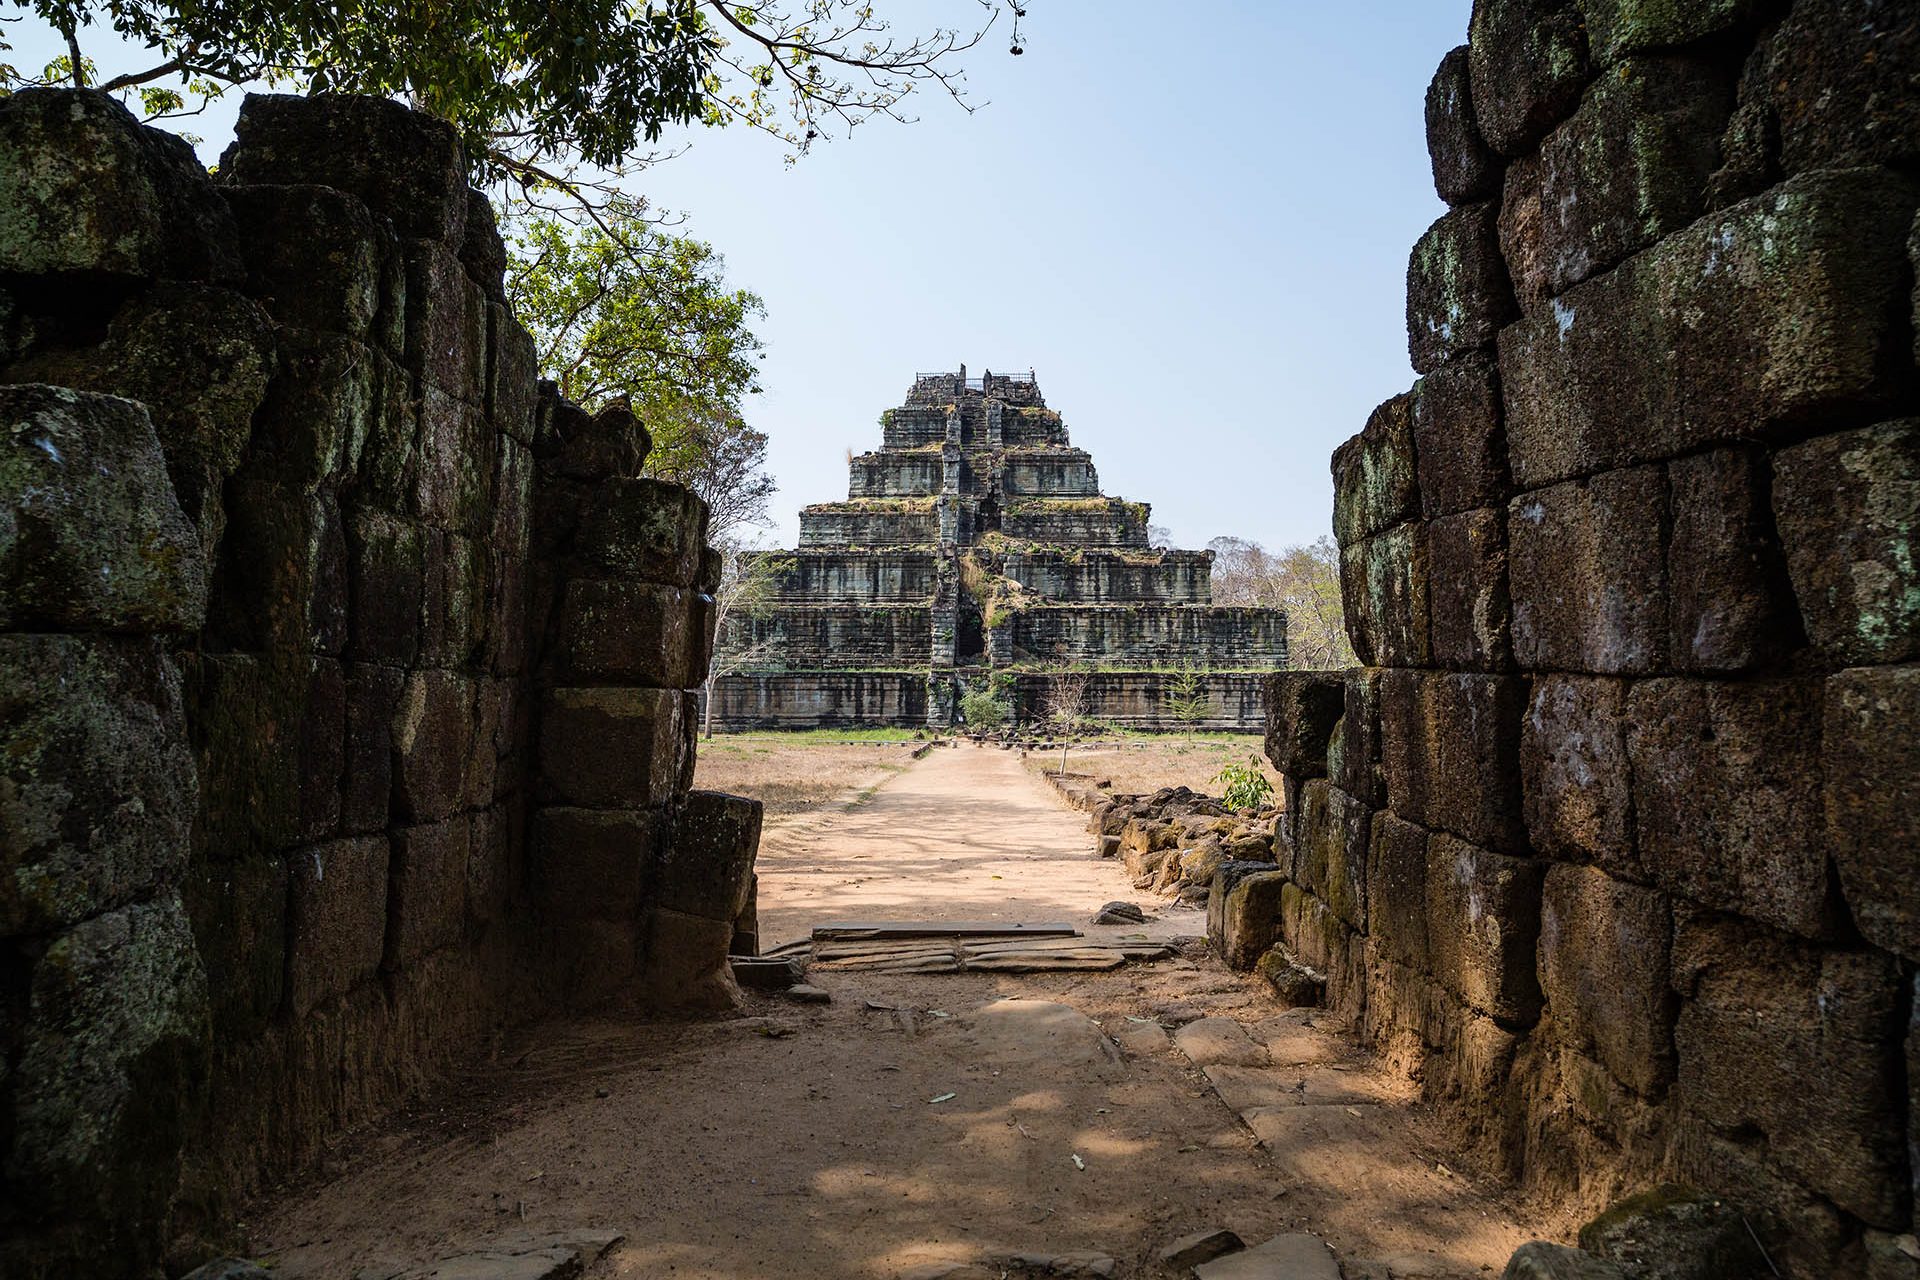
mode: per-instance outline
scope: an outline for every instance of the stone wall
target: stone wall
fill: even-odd
[[[1182,665],[1272,671],[1287,666],[1286,617],[1278,611],[1248,608],[1119,604],[1115,605],[1051,605],[1014,611],[1009,622],[1014,660],[1047,663],[1099,663],[1107,666],[1178,667]]]
[[[1002,517],[1001,531],[1011,539],[1061,547],[1120,547],[1144,549],[1148,546],[1148,504],[1126,502],[1120,499],[1042,499],[1026,499],[1008,507]]]
[[[800,549],[834,547],[860,548],[917,546],[932,548],[940,543],[940,523],[931,499],[901,501],[897,509],[842,509],[833,504],[821,504],[804,508],[800,514]]]
[[[931,605],[811,605],[787,607],[760,617],[739,616],[731,620],[721,642],[740,649],[772,643],[776,650],[767,656],[768,670],[776,669],[775,663],[799,670],[836,666],[861,666],[875,669],[925,667],[931,662],[933,626]]]
[[[805,550],[767,553],[786,563],[771,585],[779,599],[825,603],[875,602],[880,603],[931,602],[938,586],[939,560],[932,550]]]
[[[834,671],[799,673],[742,674],[719,677],[711,683],[717,701],[713,718],[731,729],[776,728],[793,729],[860,726],[920,729],[928,725],[929,675],[924,671]]]
[[[1163,730],[1173,728],[1243,733],[1247,725],[1261,720],[1264,676],[1250,673],[1206,672],[1199,675],[1201,691],[1208,701],[1208,713],[1198,722],[1183,722],[1173,715],[1170,705],[1172,674],[1152,671],[1096,671],[1086,676],[1084,713],[1091,719],[1136,729]],[[1017,722],[1039,726],[1047,722],[1047,704],[1054,676],[1038,672],[1020,672],[1014,675],[1013,708]]]
[[[1480,0],[1467,46],[1444,59],[1427,98],[1435,186],[1452,206],[1412,251],[1406,316],[1417,385],[1381,407],[1333,459],[1350,635],[1366,667],[1341,677],[1279,676],[1271,689],[1269,754],[1287,776],[1292,866],[1276,926],[1286,955],[1324,973],[1332,1003],[1407,1067],[1485,1159],[1543,1191],[1589,1207],[1663,1179],[1698,1185],[1742,1204],[1786,1274],[1910,1276],[1920,1030],[1912,988],[1919,955],[1920,587],[1914,544],[1920,473],[1913,255],[1920,254],[1920,20],[1911,8],[1854,0],[1664,6],[1622,0]]]
[[[591,418],[537,386],[532,343],[504,307],[502,245],[450,129],[381,100],[248,98],[216,183],[186,147],[93,92],[31,90],[0,100],[0,1000],[0,1270],[9,1276],[149,1274],[165,1248],[187,1261],[224,1235],[235,1201],[262,1180],[311,1166],[328,1136],[393,1104],[438,1067],[483,1049],[502,1028],[552,1009],[613,998],[707,1005],[730,997],[725,958],[750,888],[758,806],[689,792],[694,700],[708,660],[714,567],[701,502],[679,487],[639,479],[647,433],[621,411]]]
[[[1049,599],[1075,603],[1210,604],[1212,552],[1162,550],[1148,553],[1033,551],[1009,551],[1004,558],[1004,574],[1025,588]]]

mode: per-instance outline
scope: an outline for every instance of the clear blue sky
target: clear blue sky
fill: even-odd
[[[873,123],[785,168],[780,143],[741,129],[690,131],[687,153],[644,174],[639,188],[726,254],[730,279],[764,296],[765,388],[749,412],[771,439],[777,543],[793,544],[799,505],[846,496],[846,453],[878,446],[877,413],[900,400],[915,370],[1035,367],[1048,402],[1063,412],[1076,444],[1093,452],[1106,492],[1148,502],[1182,547],[1230,533],[1279,547],[1330,532],[1329,454],[1379,402],[1411,385],[1403,327],[1407,250],[1442,208],[1432,190],[1424,148],[1423,91],[1442,54],[1465,38],[1470,0],[1389,0],[1331,5],[1312,0],[1153,5],[1140,0],[1029,0],[1024,56],[1013,58],[998,34],[967,57],[973,115],[932,94],[916,102],[916,124]],[[903,29],[973,9],[958,0],[877,0]],[[230,111],[185,123],[211,160],[230,137]],[[41,42],[18,27],[17,63],[36,66]]]

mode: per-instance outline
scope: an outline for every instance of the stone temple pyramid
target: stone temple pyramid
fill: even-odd
[[[799,549],[774,553],[782,564],[770,608],[728,620],[719,648],[753,655],[747,669],[715,680],[715,725],[724,728],[860,725],[918,727],[955,724],[960,693],[984,682],[1006,697],[1021,719],[1036,719],[1060,677],[1082,677],[1084,714],[1128,727],[1176,728],[1170,703],[1174,673],[1196,671],[1209,704],[1204,727],[1253,730],[1262,722],[1258,676],[1288,664],[1284,611],[1211,604],[1211,552],[1156,549],[1148,544],[1148,505],[1103,495],[1090,454],[1072,445],[1060,413],[1046,406],[1033,372],[968,377],[964,364],[958,373],[918,374],[902,406],[884,412],[882,448],[851,459],[848,500],[803,508]]]

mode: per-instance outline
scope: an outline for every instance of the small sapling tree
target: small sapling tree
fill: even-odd
[[[1168,714],[1183,727],[1189,746],[1193,742],[1195,726],[1205,719],[1211,707],[1202,675],[1189,664],[1170,675],[1163,696]]]

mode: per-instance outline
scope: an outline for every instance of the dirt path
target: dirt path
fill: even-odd
[[[1180,1234],[1218,1225],[1254,1242],[1281,1231],[1314,1230],[1339,1251],[1349,1280],[1389,1280],[1388,1257],[1421,1252],[1427,1269],[1402,1262],[1390,1274],[1480,1277],[1528,1236],[1498,1196],[1438,1167],[1406,1089],[1300,1013],[1281,1013],[1253,986],[1190,945],[1175,959],[1106,973],[926,976],[815,972],[834,1000],[823,1007],[758,996],[741,1019],[694,1024],[582,1023],[533,1030],[500,1061],[376,1133],[353,1135],[329,1179],[260,1209],[255,1243],[285,1277],[380,1277],[521,1233],[611,1227],[628,1238],[596,1274],[729,1280],[763,1277],[996,1277],[1021,1257],[1050,1260],[1054,1274],[1154,1275],[1157,1249]],[[1091,857],[1083,821],[999,750],[938,749],[849,809],[772,825],[760,855],[763,939],[796,938],[822,918],[879,917],[1085,920],[1106,899],[1134,898],[1116,865]],[[1205,1016],[1218,1016],[1184,1037],[1230,1095],[1251,1129],[1161,1027]],[[1201,915],[1153,907],[1161,937],[1203,933]]]

